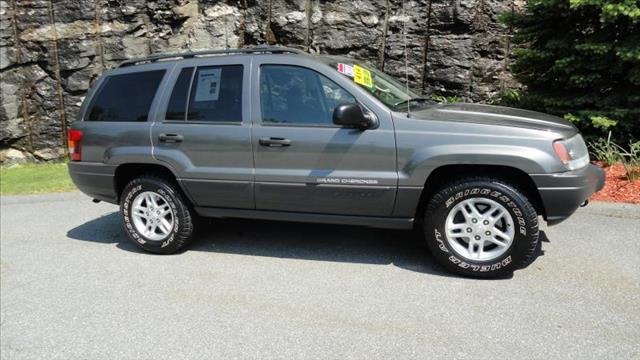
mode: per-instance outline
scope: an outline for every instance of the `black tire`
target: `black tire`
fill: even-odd
[[[448,270],[455,273],[470,277],[491,278],[508,276],[515,270],[531,262],[535,254],[538,243],[538,221],[537,214],[527,197],[514,186],[505,181],[492,178],[483,177],[461,179],[445,186],[435,193],[428,202],[424,216],[424,231],[428,247],[437,261]],[[514,234],[512,242],[505,253],[496,258],[484,261],[471,260],[457,252],[447,240],[445,227],[448,214],[458,203],[471,198],[485,198],[496,202],[506,208],[512,218],[514,226]]]
[[[150,175],[146,175],[133,180],[126,185],[121,196],[121,214],[125,231],[131,241],[144,250],[152,253],[163,254],[171,254],[182,250],[190,244],[194,237],[194,214],[188,203],[175,184],[172,182],[160,177]],[[151,240],[138,231],[134,225],[131,208],[133,200],[141,193],[149,191],[154,192],[164,197],[173,212],[174,219],[172,228],[163,240]]]

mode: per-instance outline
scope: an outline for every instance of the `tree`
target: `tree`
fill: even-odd
[[[610,129],[619,140],[640,139],[640,0],[528,0],[526,10],[521,13],[511,13],[503,15],[503,21],[515,29],[514,42],[516,46],[513,52],[515,60],[512,70],[519,81],[526,86],[520,100],[522,106],[563,116],[577,125],[584,133],[600,135]]]

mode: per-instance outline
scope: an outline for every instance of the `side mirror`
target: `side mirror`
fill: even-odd
[[[359,105],[354,103],[346,103],[337,106],[334,110],[333,115],[333,123],[345,127],[356,128],[364,130],[374,127],[375,121],[368,116],[365,115]]]

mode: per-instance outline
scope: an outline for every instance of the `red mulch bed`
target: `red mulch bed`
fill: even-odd
[[[605,187],[599,192],[593,195],[590,199],[595,201],[618,202],[640,204],[640,180],[638,180],[631,182],[627,180],[624,166],[620,163],[605,167],[600,164],[596,165],[603,167],[606,175]]]

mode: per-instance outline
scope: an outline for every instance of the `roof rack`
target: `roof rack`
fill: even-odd
[[[120,68],[130,66],[141,63],[150,63],[165,59],[184,59],[205,56],[221,55],[240,54],[269,53],[274,54],[281,54],[285,53],[294,54],[307,54],[303,51],[298,49],[276,46],[269,47],[255,47],[232,49],[195,51],[179,53],[160,53],[141,58],[137,58],[121,62],[118,66]]]

